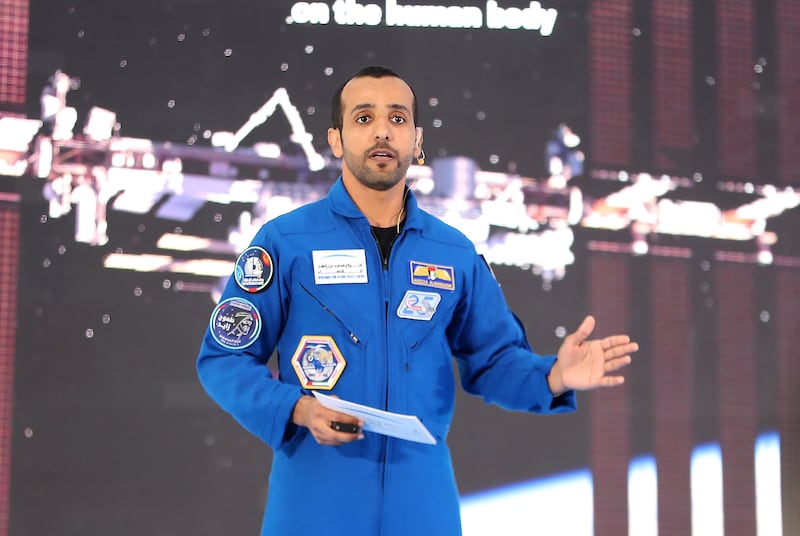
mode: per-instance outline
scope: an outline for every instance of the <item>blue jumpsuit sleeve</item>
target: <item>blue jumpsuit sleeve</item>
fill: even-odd
[[[486,401],[507,409],[540,413],[553,413],[574,411],[577,407],[574,391],[568,391],[554,398],[546,379],[556,359],[555,355],[541,356],[532,351],[521,323],[509,308],[499,285],[481,257],[475,255],[467,287],[448,334],[459,369],[462,386],[466,392],[483,397]]]
[[[262,324],[259,336],[249,346],[234,349],[223,346],[212,335],[210,326],[206,331],[196,363],[198,376],[202,385],[211,398],[224,410],[231,414],[243,427],[275,449],[279,448],[291,438],[291,432],[297,428],[291,422],[293,409],[302,394],[300,387],[282,382],[274,378],[267,364],[275,348],[284,324],[287,294],[280,273],[279,253],[266,239],[263,227],[251,244],[263,246],[272,257],[274,270],[273,280],[266,289],[256,293],[249,293],[241,290],[231,275],[220,299],[220,303],[232,297],[246,300],[254,305],[260,316]]]

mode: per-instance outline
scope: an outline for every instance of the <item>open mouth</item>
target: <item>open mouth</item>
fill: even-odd
[[[369,157],[374,160],[381,162],[387,162],[392,160],[396,157],[392,151],[384,149],[378,149],[370,152]]]

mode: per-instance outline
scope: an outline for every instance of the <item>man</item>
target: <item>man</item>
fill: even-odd
[[[446,439],[453,412],[455,382],[452,359],[457,361],[462,388],[506,409],[544,413],[575,410],[574,390],[619,385],[624,378],[610,374],[629,363],[638,346],[623,335],[587,341],[595,322],[590,316],[565,340],[557,356],[540,357],[531,351],[520,323],[510,311],[488,266],[461,233],[421,210],[405,182],[408,166],[422,154],[422,130],[418,125],[415,93],[396,73],[381,67],[368,67],[349,79],[334,96],[328,141],[335,157],[342,158],[342,175],[325,198],[265,224],[242,255],[213,315],[198,358],[198,373],[209,394],[242,424],[274,449],[263,534],[272,536],[313,534],[404,536],[415,534],[446,536],[460,534],[459,499]],[[434,446],[362,431],[359,419],[323,407],[311,392],[316,390],[370,407],[418,416],[437,441]],[[255,257],[265,266],[261,277],[248,277],[243,270]],[[249,314],[253,320],[248,333],[233,332],[240,314]],[[274,379],[265,365],[276,348],[280,374]]]

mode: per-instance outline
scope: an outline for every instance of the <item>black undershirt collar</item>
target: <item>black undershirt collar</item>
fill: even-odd
[[[399,226],[383,227],[379,227],[371,226],[372,232],[379,246],[384,266],[388,266],[388,260],[392,246],[401,229],[402,229],[403,222],[401,222]]]

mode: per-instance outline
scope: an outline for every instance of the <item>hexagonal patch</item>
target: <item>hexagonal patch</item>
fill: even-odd
[[[304,388],[329,390],[333,388],[341,375],[346,365],[346,361],[331,336],[303,336],[294,353],[291,362],[301,384]]]

